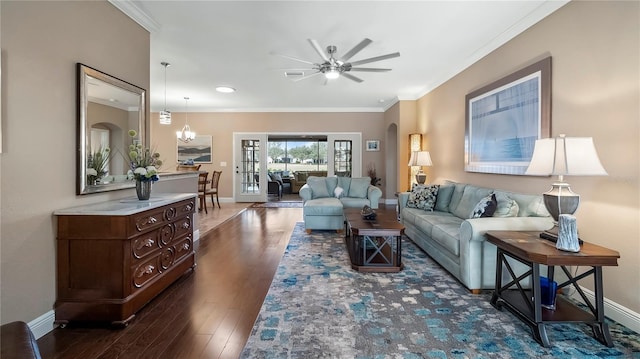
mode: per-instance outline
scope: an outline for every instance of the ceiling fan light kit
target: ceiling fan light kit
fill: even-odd
[[[347,61],[358,53],[373,41],[366,38],[359,43],[340,58],[333,57],[337,52],[337,47],[332,45],[327,46],[325,52],[316,40],[312,39],[308,39],[309,43],[320,56],[323,60],[320,62],[314,62],[301,59],[286,55],[278,55],[292,60],[305,63],[313,67],[301,70],[295,69],[285,71],[285,77],[295,77],[291,74],[295,73],[297,77],[294,81],[298,81],[315,76],[323,73],[326,79],[335,79],[342,76],[359,83],[364,81],[348,72],[352,71],[365,72],[386,72],[392,70],[388,68],[370,68],[354,67],[356,66],[397,57],[401,56],[399,52],[364,59],[352,62]],[[304,71],[313,71],[307,75]]]

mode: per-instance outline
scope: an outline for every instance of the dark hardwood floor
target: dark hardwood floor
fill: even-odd
[[[126,328],[116,329],[97,325],[92,327],[68,325],[65,329],[58,328],[39,339],[38,343],[43,358],[76,358],[81,359],[104,358],[237,358],[243,349],[296,222],[302,220],[302,208],[242,208],[238,215],[209,230],[201,236],[197,250],[197,270],[183,276],[141,310]],[[200,229],[207,225],[206,218],[200,215]]]

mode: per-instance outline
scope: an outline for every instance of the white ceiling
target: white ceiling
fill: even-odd
[[[115,5],[151,32],[150,97],[150,111],[157,112],[164,107],[165,69],[160,63],[164,61],[171,63],[167,70],[166,102],[168,111],[181,112],[185,110],[185,96],[189,98],[189,112],[223,111],[383,111],[399,100],[411,100],[419,98],[554,11],[564,5],[566,1],[533,0],[521,1],[127,1],[109,0]],[[365,65],[365,67],[385,67],[393,70],[385,73],[353,73],[365,81],[357,83],[343,77],[326,83],[321,75],[296,82],[284,76],[284,69],[306,67],[305,64],[272,54],[273,52],[320,63],[319,56],[308,42],[309,38],[317,40],[321,46],[336,45],[339,57],[366,37],[374,41],[350,60],[355,61],[398,51],[402,56]],[[237,92],[230,94],[217,93],[214,88],[220,85],[235,87]]]

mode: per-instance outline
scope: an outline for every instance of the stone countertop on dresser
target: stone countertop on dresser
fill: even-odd
[[[164,206],[175,202],[192,198],[196,201],[197,194],[193,193],[157,193],[153,192],[149,200],[140,200],[135,196],[108,201],[57,210],[53,214],[58,216],[71,215],[86,215],[109,216],[120,215],[125,216]]]

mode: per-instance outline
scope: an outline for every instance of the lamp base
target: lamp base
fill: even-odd
[[[426,181],[426,177],[427,177],[425,173],[421,170],[415,175],[416,181],[417,183],[423,185]]]

